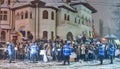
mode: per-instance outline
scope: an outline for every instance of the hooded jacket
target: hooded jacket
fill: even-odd
[[[38,48],[36,44],[34,43],[33,42],[30,48],[30,53],[33,54],[37,54]]]
[[[114,48],[113,44],[110,44],[109,47],[109,55],[112,56],[114,55]]]
[[[99,55],[104,56],[104,48],[102,44],[99,44],[99,52],[98,50],[99,54]]]

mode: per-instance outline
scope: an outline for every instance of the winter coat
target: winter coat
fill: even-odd
[[[67,43],[63,49],[63,52],[64,56],[70,56],[71,54],[71,49],[69,45]]]
[[[111,43],[110,45],[109,48],[110,46],[109,51],[109,55],[112,56],[114,55],[114,47]]]
[[[81,48],[81,54],[85,54],[85,47],[83,45]]]
[[[37,54],[38,52],[38,48],[36,44],[32,44],[30,48],[30,54]]]
[[[57,51],[56,46],[55,44],[52,49],[52,55],[56,55]]]
[[[105,55],[104,52],[104,48],[102,44],[99,46],[98,52],[100,56],[104,56]]]
[[[11,43],[9,43],[8,46],[8,55],[13,55],[13,48]]]

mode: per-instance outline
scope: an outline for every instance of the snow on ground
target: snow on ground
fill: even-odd
[[[120,60],[119,59],[115,59],[114,62],[114,64],[109,64],[110,60],[104,60],[104,64],[103,65],[99,65],[99,61],[94,62],[96,61],[81,62],[71,62],[71,64],[69,65],[62,65],[62,62],[53,62],[43,63],[45,62],[32,63],[20,61],[15,61],[12,63],[8,63],[8,61],[7,60],[3,61],[5,60],[0,60],[0,69],[120,69]]]

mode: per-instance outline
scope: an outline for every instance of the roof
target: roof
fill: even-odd
[[[88,3],[80,3],[85,6],[93,12],[91,13],[96,13],[98,11]]]
[[[72,11],[77,11],[69,5],[65,3],[46,3],[45,7],[46,6],[52,6],[58,9],[58,8],[62,7],[68,9]]]
[[[75,12],[77,11],[70,5],[76,5],[81,4],[85,6],[89,9],[93,11],[91,12],[94,13],[98,11],[89,4],[84,2],[80,2],[79,0],[74,0],[76,1],[72,0],[72,3],[70,4],[68,4],[64,2],[61,0],[38,0],[39,1],[45,3],[45,7],[57,9],[61,7],[72,11]],[[35,3],[35,1],[37,2],[37,0],[19,0],[19,1],[14,2],[14,4],[15,5],[11,6],[11,10],[12,9],[20,8],[32,5],[32,3]],[[7,7],[9,8],[7,4],[3,4],[0,6],[6,8],[4,7],[8,8]]]
[[[98,11],[88,3],[87,2],[83,2],[76,0],[78,1],[72,1],[71,6],[76,5],[82,4],[83,5],[92,11],[92,13],[96,13]]]
[[[69,5],[65,3],[61,0],[39,0],[46,3],[45,5],[46,7],[50,7],[50,6],[57,9],[60,7],[63,7],[72,11],[74,11],[76,10]],[[21,7],[30,5],[32,1],[33,2],[35,0],[19,0],[21,1],[17,2],[11,7],[12,9]]]
[[[2,3],[4,4],[1,4],[0,8],[9,8],[8,4],[6,3]]]
[[[46,3],[63,3],[63,1],[61,0],[40,0]]]

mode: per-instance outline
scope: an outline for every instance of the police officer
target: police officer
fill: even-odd
[[[63,49],[64,61],[64,66],[67,61],[69,65],[70,63],[70,61],[69,61],[71,53],[70,43],[66,43],[66,44]]]
[[[34,43],[32,43],[30,47],[30,61],[32,61],[34,63],[35,62],[37,57],[38,49],[37,45]]]
[[[11,42],[7,42],[8,50],[9,63],[11,63],[13,58],[13,47]]]
[[[113,64],[113,60],[114,52],[114,46],[111,42],[109,45],[109,52],[110,60],[111,60],[110,64]]]
[[[100,42],[98,51],[100,62],[100,64],[103,64],[104,54],[104,47],[102,43],[101,44]]]

